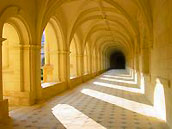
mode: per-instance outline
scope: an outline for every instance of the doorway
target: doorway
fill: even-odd
[[[114,52],[110,57],[110,68],[113,69],[125,69],[126,65],[126,62],[124,54],[121,52]]]

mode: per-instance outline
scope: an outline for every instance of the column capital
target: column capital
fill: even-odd
[[[79,54],[77,55],[75,56],[77,57],[83,57],[85,55]]]
[[[16,48],[25,49],[31,49],[40,50],[41,49],[41,45],[28,45],[22,44],[19,44],[10,46],[11,48],[18,49]]]
[[[29,44],[31,45],[19,45],[20,47],[25,48],[40,49],[41,49],[41,45],[33,44]]]
[[[66,50],[59,50],[58,53],[61,54],[70,54],[70,51]]]
[[[8,39],[4,38],[0,38],[0,43],[1,43],[6,40]]]

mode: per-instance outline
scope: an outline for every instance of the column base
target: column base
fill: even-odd
[[[4,98],[7,99],[8,99],[8,104],[11,106],[29,106],[33,104],[34,104],[33,100],[31,100],[30,96],[30,92],[25,92],[11,91],[4,91]]]
[[[0,100],[0,124],[5,124],[10,120],[9,117],[8,103],[8,100],[6,99],[4,100]]]

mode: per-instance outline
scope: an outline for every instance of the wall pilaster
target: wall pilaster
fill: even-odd
[[[2,42],[6,40],[4,38],[0,38],[0,123],[2,123],[2,124],[6,122],[7,121],[9,117],[8,104],[8,100],[3,100],[3,90],[2,75]]]

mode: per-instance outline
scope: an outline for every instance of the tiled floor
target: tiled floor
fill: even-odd
[[[100,76],[72,90],[55,97],[43,104],[37,105],[30,107],[26,107],[14,110],[9,113],[11,117],[13,122],[5,127],[0,127],[0,129],[63,129],[168,129],[167,125],[162,121],[156,118],[156,113],[153,108],[151,104],[146,99],[144,95],[135,83],[132,77],[124,71],[116,71],[112,70],[112,71],[107,72]]]

